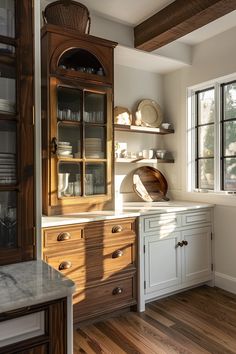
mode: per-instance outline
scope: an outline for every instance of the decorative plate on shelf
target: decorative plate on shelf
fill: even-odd
[[[140,119],[140,122],[142,126],[151,127],[155,128],[160,126],[163,120],[161,108],[159,104],[158,104],[153,100],[147,99],[143,99],[138,105],[136,115],[136,119]]]
[[[131,125],[132,123],[132,115],[128,109],[124,107],[116,106],[114,109],[114,123],[116,124],[127,125]]]

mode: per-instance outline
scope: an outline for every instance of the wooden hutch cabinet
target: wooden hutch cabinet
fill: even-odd
[[[113,168],[113,126],[112,122],[113,100],[113,51],[116,43],[85,34],[81,34],[74,30],[63,28],[53,25],[46,25],[42,30],[42,105],[43,191],[43,214],[50,215],[112,208],[113,180],[112,172]]]
[[[34,255],[34,143],[34,88],[33,71],[34,67],[33,60],[33,0],[2,0],[0,4],[0,265],[33,259]]]

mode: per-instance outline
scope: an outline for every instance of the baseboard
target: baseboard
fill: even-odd
[[[232,293],[236,294],[236,278],[234,277],[228,276],[228,275],[216,272],[215,273],[215,286],[223,289]]]

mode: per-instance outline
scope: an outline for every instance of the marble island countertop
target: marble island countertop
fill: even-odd
[[[41,260],[33,261],[25,262],[3,266],[0,267],[0,313],[11,311],[16,309],[41,303],[69,296],[75,291],[75,285],[73,281],[65,277]]]
[[[186,211],[191,210],[197,210],[203,208],[207,208],[215,206],[212,204],[194,202],[178,201],[170,201],[168,202],[127,202],[122,204],[121,210],[109,211],[96,211],[63,215],[53,216],[42,216],[42,227],[49,227],[66,225],[84,223],[84,222],[99,221],[113,219],[126,218],[131,217],[135,217],[143,215],[163,213],[176,212]]]

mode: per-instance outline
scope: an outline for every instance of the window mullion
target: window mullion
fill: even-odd
[[[214,148],[215,162],[214,166],[215,186],[214,188],[218,193],[221,189],[221,145],[222,141],[221,136],[221,122],[220,124],[221,118],[221,91],[220,84],[216,83],[215,86],[215,141]]]

